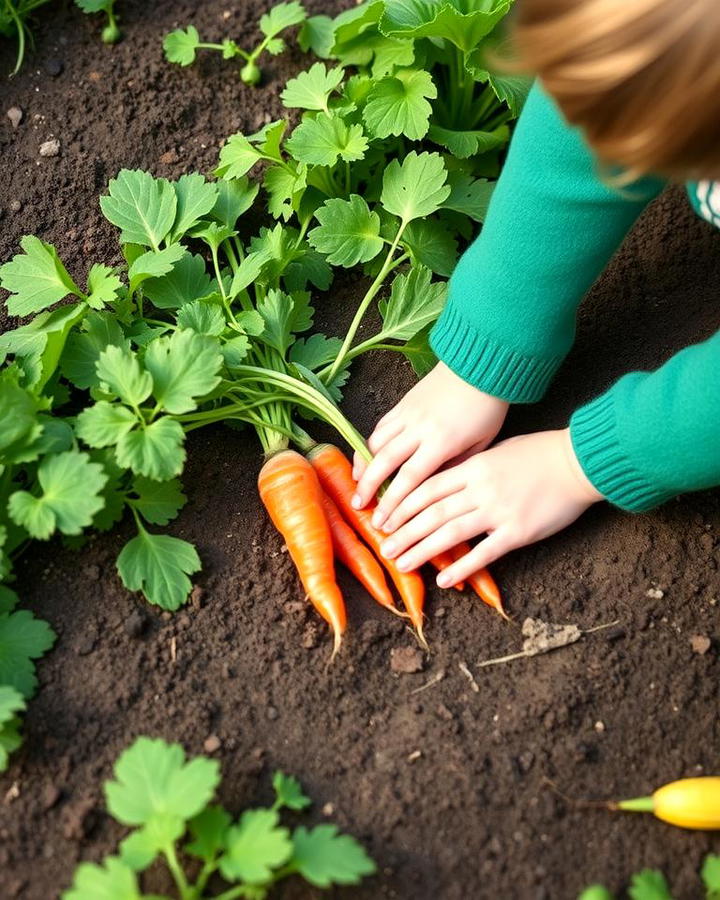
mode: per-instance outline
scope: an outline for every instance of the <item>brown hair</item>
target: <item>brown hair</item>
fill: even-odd
[[[602,161],[624,167],[628,180],[650,171],[679,179],[720,178],[720,0],[518,0],[514,42],[524,68],[534,70],[570,122],[581,127]]]

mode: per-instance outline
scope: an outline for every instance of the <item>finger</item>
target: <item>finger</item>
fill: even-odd
[[[415,516],[435,503],[463,489],[467,483],[459,474],[456,469],[444,470],[429,478],[407,496],[388,517],[381,529],[387,533],[393,533]]]
[[[393,439],[399,435],[403,429],[403,420],[399,417],[382,425],[378,424],[368,439],[367,443],[368,447],[373,454],[376,454]]]
[[[373,526],[381,529],[387,519],[404,499],[427,479],[436,473],[443,461],[442,452],[434,448],[430,450],[423,450],[412,455],[400,468],[387,491],[379,501],[373,517]]]
[[[359,481],[367,468],[368,462],[363,455],[362,455],[357,451],[354,452],[353,460],[352,476],[355,482]]]
[[[403,432],[383,448],[368,465],[357,486],[356,492],[352,500],[353,507],[357,509],[364,508],[376,494],[383,482],[405,462],[417,449],[417,440]]]
[[[478,442],[471,447],[461,453],[457,456],[452,458],[445,463],[443,468],[450,468],[461,464],[470,458],[487,449],[490,442],[486,440]]]
[[[462,541],[467,540],[486,531],[488,526],[484,518],[477,509],[449,521],[405,552],[397,560],[397,565],[403,571],[412,571],[417,569],[437,555],[451,549]]]
[[[518,544],[509,535],[500,528],[491,533],[467,554],[459,559],[455,563],[444,570],[437,577],[437,583],[439,587],[446,588],[470,577],[477,572],[487,567],[503,556],[517,548]]]
[[[409,548],[417,545],[429,536],[441,532],[444,526],[462,517],[472,510],[473,502],[466,491],[460,491],[438,501],[423,510],[402,527],[393,535],[383,542],[381,549],[383,556],[390,559],[399,557]]]
[[[379,419],[376,424],[375,429],[383,427],[397,417],[401,409],[402,404],[398,403]]]

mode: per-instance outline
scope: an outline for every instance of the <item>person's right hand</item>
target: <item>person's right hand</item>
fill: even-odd
[[[358,483],[353,505],[359,509],[368,505],[386,479],[397,470],[397,475],[377,505],[373,520],[375,527],[380,528],[401,501],[447,462],[470,452],[480,452],[490,445],[500,430],[507,414],[509,403],[484,393],[466,382],[441,362],[431,372],[406,394],[404,398],[379,421],[367,443],[374,458],[368,465],[359,455],[355,454],[353,474]]]

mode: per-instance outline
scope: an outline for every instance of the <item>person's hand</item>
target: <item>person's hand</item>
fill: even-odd
[[[590,506],[603,498],[586,477],[576,458],[567,429],[526,435],[507,440],[435,475],[405,497],[385,522],[383,530],[393,533],[382,545],[383,556],[398,560],[398,567],[405,572],[417,569],[436,555],[478,535],[488,534],[472,551],[444,570],[437,578],[439,587],[447,587],[462,581],[510,551],[550,536],[572,523]]]
[[[367,506],[385,480],[397,471],[390,487],[380,500],[374,514],[373,523],[378,529],[403,499],[445,463],[471,450],[481,450],[488,446],[497,435],[507,414],[509,404],[480,391],[464,381],[440,362],[431,372],[406,394],[404,398],[379,421],[368,441],[368,447],[375,457],[368,465],[356,453],[353,474],[358,483],[353,505],[358,509]]]

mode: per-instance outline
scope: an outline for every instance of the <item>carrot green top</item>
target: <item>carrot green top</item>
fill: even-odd
[[[529,96],[480,236],[462,258],[451,281],[448,303],[430,338],[436,355],[465,380],[486,392],[515,403],[539,401],[574,341],[577,307],[644,208],[665,186],[660,179],[647,179],[619,192],[598,178],[596,161],[578,131],[568,126],[546,95],[536,85]],[[644,511],[680,493],[720,485],[720,331],[704,343],[685,348],[655,372],[628,373],[602,395],[575,412],[570,421],[571,438],[580,463],[594,486],[611,502],[630,511]],[[704,181],[687,187],[697,212],[720,226],[720,185]]]

